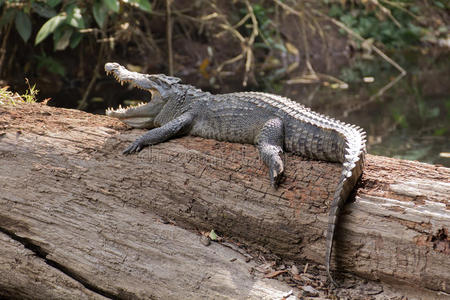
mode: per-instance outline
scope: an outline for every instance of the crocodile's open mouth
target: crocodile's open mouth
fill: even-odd
[[[105,70],[108,75],[112,75],[121,85],[128,84],[132,87],[144,90],[150,93],[150,98],[148,103],[142,102],[138,104],[125,107],[120,106],[116,109],[108,108],[106,111],[106,115],[117,118],[129,125],[135,128],[151,128],[155,127],[154,123],[154,119],[163,107],[164,103],[160,94],[154,83],[143,74],[129,71],[124,67],[116,63],[107,63],[105,66]]]
[[[134,104],[124,107],[123,108],[121,104],[120,103],[118,108],[114,109],[110,107],[106,109],[106,114],[109,115],[114,114],[112,113],[120,114],[124,114],[128,111],[133,109],[137,109],[140,107],[147,105],[149,103],[141,102],[140,103]],[[115,115],[114,117],[116,117]]]

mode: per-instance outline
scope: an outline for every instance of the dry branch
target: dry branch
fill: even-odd
[[[2,231],[22,238],[40,249],[47,259],[62,266],[106,294],[124,298],[127,294],[142,298],[151,294],[156,297],[175,298],[180,296],[180,291],[210,297],[228,295],[233,298],[237,290],[252,293],[266,288],[275,293],[282,291],[283,287],[250,278],[244,262],[230,263],[232,254],[196,243],[196,235],[172,225],[161,224],[155,214],[188,229],[214,230],[220,234],[295,261],[323,264],[325,249],[325,232],[329,206],[340,169],[338,164],[310,161],[291,155],[286,155],[286,178],[278,190],[271,190],[266,170],[253,146],[221,142],[192,137],[176,139],[145,150],[138,155],[123,157],[120,151],[143,131],[137,130],[123,132],[124,127],[114,120],[81,112],[32,104],[5,107],[0,105],[0,173],[0,227]],[[368,155],[367,166],[355,198],[346,207],[337,232],[335,247],[335,268],[368,278],[397,283],[433,292],[435,297],[450,292],[450,241],[448,234],[450,223],[450,170],[443,167]],[[198,272],[210,265],[214,271]]]

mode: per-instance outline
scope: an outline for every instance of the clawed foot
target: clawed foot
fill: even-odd
[[[283,173],[284,169],[282,160],[278,157],[271,162],[269,173],[271,184],[272,187],[276,189],[283,175]]]
[[[134,142],[122,152],[125,155],[127,155],[140,152],[145,146],[140,142],[138,140]]]

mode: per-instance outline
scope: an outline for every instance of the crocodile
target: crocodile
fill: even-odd
[[[342,163],[342,169],[336,189],[331,202],[326,239],[326,254],[325,261],[327,274],[331,283],[338,287],[331,274],[330,265],[335,229],[340,211],[362,173],[365,157],[366,134],[360,127],[342,122],[316,112],[287,98],[272,94],[259,92],[240,92],[224,94],[213,94],[198,89],[193,86],[181,83],[181,79],[161,74],[143,74],[130,71],[117,63],[105,63],[106,74],[112,74],[120,84],[127,83],[131,86],[148,91],[151,95],[150,102],[125,108],[107,109],[106,115],[114,117],[135,128],[146,128],[150,130],[130,144],[123,152],[123,154],[137,153],[147,146],[163,142],[173,137],[183,135],[191,135],[223,141],[252,144],[256,145],[262,160],[268,167],[271,186],[276,188],[285,168],[281,156],[284,151],[312,159]]]

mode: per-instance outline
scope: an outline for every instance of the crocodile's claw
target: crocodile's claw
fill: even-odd
[[[145,146],[140,142],[139,141],[135,141],[122,152],[122,154],[127,155],[140,152]]]
[[[283,165],[282,161],[278,156],[278,159],[274,159],[271,163],[269,169],[269,173],[271,184],[271,186],[276,190],[278,186],[283,175],[284,168]]]

